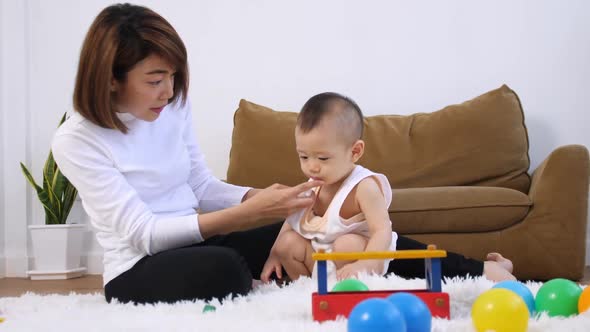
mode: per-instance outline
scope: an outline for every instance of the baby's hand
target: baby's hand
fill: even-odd
[[[359,264],[358,264],[358,260],[357,262],[346,264],[336,271],[336,275],[338,280],[342,280],[350,278],[357,278],[357,277],[360,272],[364,272],[363,266]]]
[[[384,271],[377,265],[383,265],[382,261],[374,260],[360,260],[355,262],[347,264],[342,267],[336,271],[337,280],[341,280],[349,278],[357,278],[360,273],[369,273],[367,274],[376,273],[380,274]]]
[[[270,277],[274,271],[278,279],[282,279],[282,266],[277,256],[271,252],[267,260],[264,265],[260,278],[263,282],[267,283],[271,282]]]

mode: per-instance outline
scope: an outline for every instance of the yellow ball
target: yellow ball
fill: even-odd
[[[526,332],[529,319],[529,312],[527,306],[522,298],[514,292],[507,289],[499,288],[494,288],[483,293],[477,298],[472,307],[471,314],[475,329],[479,332],[487,331],[504,332]]]

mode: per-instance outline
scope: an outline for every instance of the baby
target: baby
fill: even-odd
[[[363,154],[365,146],[361,139],[363,128],[363,116],[359,107],[349,98],[333,93],[324,93],[313,97],[304,105],[299,115],[295,132],[296,147],[302,171],[310,179],[323,181],[323,185],[315,190],[315,202],[312,207],[298,211],[288,217],[279,234],[262,272],[261,279],[266,282],[274,271],[279,277],[283,266],[290,279],[294,280],[302,276],[310,276],[313,270],[314,263],[311,257],[312,252],[320,250],[343,252],[376,251],[396,250],[397,233],[393,232],[387,209],[392,199],[391,187],[386,177],[355,164]],[[359,260],[357,261],[334,261],[337,279],[342,279],[355,276],[360,272],[383,274],[387,271],[388,260]]]

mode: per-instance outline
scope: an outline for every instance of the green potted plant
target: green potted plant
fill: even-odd
[[[27,271],[32,280],[46,279],[64,279],[81,276],[87,270],[79,265],[85,228],[84,224],[66,223],[77,195],[77,190],[66,177],[62,174],[54,160],[52,152],[50,151],[43,169],[43,175],[42,186],[38,185],[25,165],[20,163],[23,174],[36,192],[45,212],[45,223],[40,225],[28,225],[33,247],[35,269]],[[65,112],[59,123],[58,128],[66,119]]]

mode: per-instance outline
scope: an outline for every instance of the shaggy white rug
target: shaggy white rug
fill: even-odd
[[[316,290],[316,282],[310,279],[302,279],[282,288],[275,285],[258,285],[252,293],[247,296],[221,302],[216,301],[209,303],[216,307],[216,311],[203,313],[203,309],[206,303],[202,301],[178,303],[173,305],[165,304],[136,306],[129,304],[107,304],[102,294],[84,295],[73,294],[67,295],[51,295],[43,296],[29,293],[17,298],[0,298],[0,316],[6,319],[0,326],[0,331],[172,331],[273,331],[307,331],[346,331],[346,319],[321,323],[313,322],[311,314],[311,293]],[[492,287],[493,283],[482,278],[474,279],[446,279],[443,285],[443,290],[449,293],[451,300],[451,320],[433,319],[433,331],[474,331],[470,317],[471,306],[478,295]],[[580,315],[568,318],[550,318],[546,316],[530,319],[528,331],[590,331],[590,311]],[[364,276],[360,278],[373,290],[382,289],[424,289],[425,283],[423,279],[406,280],[393,276],[387,278],[370,276]],[[534,295],[540,287],[542,283],[527,283]]]

